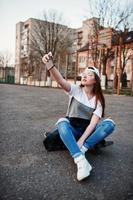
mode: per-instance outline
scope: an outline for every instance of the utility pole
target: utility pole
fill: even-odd
[[[57,68],[60,73],[60,53],[58,56],[58,63]],[[59,84],[57,82],[57,87],[59,87]]]
[[[132,76],[131,81],[131,94],[133,97],[133,54],[131,57],[131,65],[132,75],[131,78]]]
[[[100,74],[101,76],[101,62],[102,52],[102,48],[100,47],[99,51],[99,55],[98,64]]]
[[[75,85],[76,83],[77,75],[78,63],[78,50],[76,53],[76,57],[75,68],[74,81]]]
[[[69,58],[67,53],[66,55],[66,59],[65,72],[65,78],[67,81],[68,71],[68,60]]]
[[[118,51],[118,47],[116,47],[114,51],[114,57],[115,55],[114,60],[114,71],[113,76],[114,74],[113,86],[113,90],[115,94],[116,87],[117,89],[116,83],[117,69],[117,63]]]
[[[122,65],[121,61],[122,62],[121,58],[122,46],[122,34],[120,34],[119,41],[119,64],[117,69],[118,79],[117,93],[119,96],[120,94],[120,89],[121,75],[121,63]]]
[[[90,49],[91,51],[90,47],[90,43],[88,43],[88,47],[87,56],[86,67],[90,66],[89,65],[89,59]]]

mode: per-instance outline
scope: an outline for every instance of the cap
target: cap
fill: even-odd
[[[88,67],[86,69],[95,73],[96,75],[97,73],[97,75],[100,79],[100,74],[98,69],[96,67],[92,66]]]

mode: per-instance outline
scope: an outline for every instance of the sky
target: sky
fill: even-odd
[[[58,13],[62,13],[64,18],[67,23],[68,26],[74,28],[78,28],[82,26],[82,21],[89,17],[89,0],[0,0],[0,52],[4,53],[9,52],[10,55],[11,53],[11,59],[10,63],[14,64],[15,60],[15,33],[16,23],[20,22],[21,21],[25,21],[30,18],[40,18],[44,10],[48,10],[53,9],[57,11]],[[125,5],[128,1],[132,2],[133,0],[120,0],[120,6]]]
[[[11,53],[11,61],[12,65],[15,61],[14,62],[15,56],[15,25],[20,21],[25,21],[29,18],[39,18],[42,14],[44,9],[45,10],[54,9],[63,14],[65,20],[70,27],[74,28],[78,28],[82,26],[82,22],[85,18],[87,15],[88,0],[0,0],[0,52],[9,52],[10,55]]]

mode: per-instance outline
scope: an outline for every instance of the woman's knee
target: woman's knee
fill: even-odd
[[[111,119],[112,120],[108,119],[110,120],[107,119],[106,121],[106,119],[102,121],[102,127],[104,130],[106,132],[110,134],[111,133],[114,131],[116,125],[114,121]]]
[[[64,134],[62,135],[66,134],[64,135],[68,134],[69,130],[68,132],[69,126],[70,123],[68,122],[70,121],[65,118],[61,118],[57,121],[56,125],[60,135]]]

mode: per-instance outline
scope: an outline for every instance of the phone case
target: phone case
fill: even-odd
[[[53,60],[51,56],[50,59],[46,64],[46,67],[49,71],[54,65]]]

